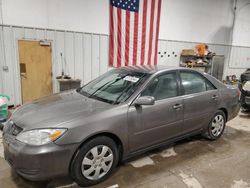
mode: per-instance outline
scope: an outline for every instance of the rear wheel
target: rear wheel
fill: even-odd
[[[226,120],[225,115],[223,111],[219,110],[220,111],[217,111],[215,115],[213,117],[206,131],[203,135],[207,138],[211,140],[215,140],[217,139],[223,134],[225,127]]]
[[[109,177],[114,169],[117,165],[119,158],[119,154],[116,143],[109,137],[101,136],[102,137],[97,137],[84,144],[79,150],[74,158],[72,162],[71,169],[71,175],[78,185],[83,186],[91,186],[99,183],[103,181]]]

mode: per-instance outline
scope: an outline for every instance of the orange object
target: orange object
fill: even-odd
[[[201,44],[197,44],[195,47],[195,48],[197,55],[202,56],[204,56],[207,50],[206,47],[207,46],[203,43],[199,43]]]
[[[59,130],[54,133],[50,135],[51,140],[53,141],[60,137],[62,133],[63,132]]]

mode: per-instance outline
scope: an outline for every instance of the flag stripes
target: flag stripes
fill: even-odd
[[[153,65],[157,64],[158,39],[159,33],[161,2],[163,0],[111,0],[110,3],[110,66],[116,67],[134,65]]]

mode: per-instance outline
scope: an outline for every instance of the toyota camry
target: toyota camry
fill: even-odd
[[[4,127],[3,134],[4,154],[7,161],[18,174],[30,180],[47,180],[59,176],[68,175],[81,186],[90,186],[102,182],[110,176],[119,162],[152,149],[195,135],[200,134],[211,140],[217,140],[223,133],[226,122],[235,117],[239,111],[239,92],[237,88],[225,85],[208,74],[185,68],[170,68],[159,66],[135,66],[133,67],[125,67],[111,70],[80,88],[49,96],[23,105],[15,111]]]

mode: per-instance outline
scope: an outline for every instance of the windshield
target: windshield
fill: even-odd
[[[78,92],[90,98],[94,98],[101,101],[113,104],[118,104],[127,100],[137,89],[149,76],[149,74],[145,73],[137,72],[133,72],[125,70],[117,69],[115,69],[108,72],[89,83],[78,90]]]

